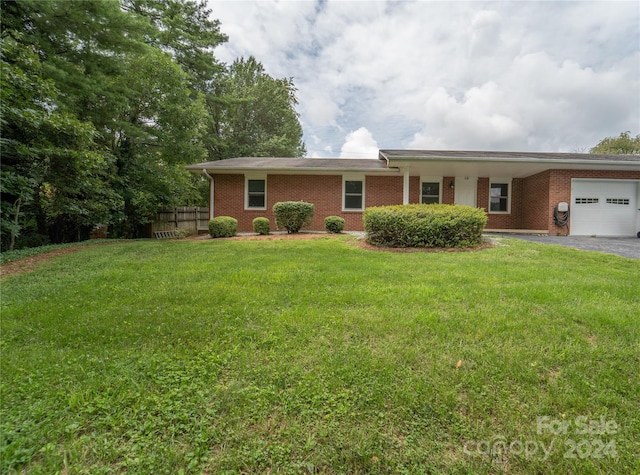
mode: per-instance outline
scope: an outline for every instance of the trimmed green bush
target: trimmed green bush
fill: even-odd
[[[232,237],[236,235],[237,231],[238,222],[235,218],[227,216],[220,216],[215,218],[214,218],[209,221],[209,233],[212,238]]]
[[[257,217],[252,221],[253,227],[254,232],[261,235],[265,235],[269,234],[270,230],[270,222],[268,218],[262,217]]]
[[[272,209],[275,217],[276,227],[279,229],[286,229],[288,233],[297,233],[303,227],[309,225],[312,221],[314,210],[314,204],[301,201],[276,202]]]
[[[368,208],[363,215],[364,227],[369,242],[375,245],[390,247],[421,247],[460,248],[477,246],[481,241],[482,233],[488,217],[483,209],[468,206],[433,204],[428,205],[416,204]]]
[[[193,234],[193,233],[186,229],[182,228],[177,228],[174,230],[176,238],[182,239],[187,237]]]
[[[340,233],[344,230],[345,220],[338,216],[329,216],[324,219],[325,227],[326,231],[330,233]]]

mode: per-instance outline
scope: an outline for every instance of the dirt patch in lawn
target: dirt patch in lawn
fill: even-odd
[[[47,261],[54,257],[75,252],[92,247],[113,244],[110,242],[99,242],[99,243],[68,247],[53,250],[40,254],[23,258],[0,265],[0,277],[17,274],[24,272],[28,272],[32,270],[42,263]],[[113,242],[121,242],[121,240],[117,241]]]
[[[73,247],[54,250],[41,254],[39,254],[0,265],[0,277],[3,276],[12,275],[33,270],[38,265],[56,256],[67,254],[89,247],[90,246],[80,246],[78,247]]]

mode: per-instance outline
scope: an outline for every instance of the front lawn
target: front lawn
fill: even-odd
[[[324,474],[405,473],[636,473],[640,471],[640,261],[506,239],[496,247],[476,252],[430,253],[387,253],[357,248],[348,236],[292,241],[137,241],[91,247],[55,257],[31,271],[1,279],[1,473],[313,473]]]

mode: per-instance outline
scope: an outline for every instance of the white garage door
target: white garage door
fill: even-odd
[[[613,180],[585,180],[573,179],[572,184],[572,196],[570,224],[571,235],[598,236],[635,236],[638,202],[638,183],[633,181]]]

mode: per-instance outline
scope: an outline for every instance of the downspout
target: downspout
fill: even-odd
[[[385,160],[386,162],[387,168],[390,168],[390,163],[388,157],[381,152],[379,150],[379,159],[381,158]]]
[[[213,219],[214,217],[214,180],[212,176],[208,173],[206,169],[203,169],[203,174],[207,176],[209,180],[209,220]]]

